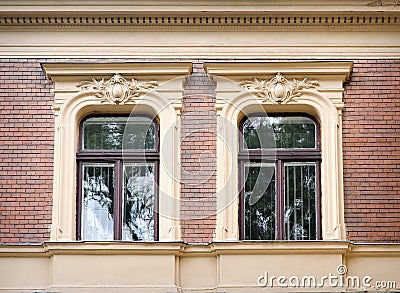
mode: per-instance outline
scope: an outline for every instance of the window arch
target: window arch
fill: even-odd
[[[219,62],[206,64],[207,73],[213,75],[216,82],[218,124],[217,155],[217,197],[218,201],[217,226],[215,239],[219,241],[236,240],[241,240],[238,213],[240,195],[239,172],[239,133],[238,129],[243,116],[253,113],[306,113],[316,118],[319,123],[320,133],[320,146],[321,160],[320,167],[321,189],[323,196],[321,200],[321,240],[344,240],[346,236],[344,217],[342,143],[342,111],[344,107],[343,98],[343,83],[349,76],[353,65],[349,62],[309,62],[297,61],[295,62],[239,62],[223,64]],[[275,91],[273,85],[278,83],[284,86],[284,92]],[[313,81],[306,84],[305,81]]]
[[[77,240],[112,240],[149,241],[158,240],[158,169],[159,163],[158,124],[154,119],[143,115],[119,116],[88,116],[81,122],[80,133],[80,147],[77,153],[78,179],[77,216]]]
[[[240,122],[239,147],[239,170],[240,182],[239,217],[240,239],[251,240],[312,240],[321,239],[320,188],[320,164],[321,158],[319,132],[319,124],[313,117],[300,113],[274,113],[268,114],[262,113],[248,115]]]
[[[71,241],[76,240],[77,232],[77,194],[79,190],[77,182],[78,167],[76,161],[77,154],[80,150],[80,127],[82,119],[94,114],[104,114],[121,115],[132,112],[157,117],[160,122],[159,127],[159,179],[158,186],[159,196],[158,205],[159,215],[158,235],[160,241],[173,241],[181,239],[178,207],[180,190],[179,181],[180,176],[179,161],[179,140],[180,126],[178,122],[182,106],[183,81],[185,77],[191,70],[191,62],[173,63],[166,62],[142,63],[128,63],[109,63],[105,64],[87,63],[62,63],[42,64],[46,74],[54,83],[54,122],[55,126],[54,143],[54,172],[52,222],[50,237],[51,241]],[[114,100],[107,99],[107,92],[99,96],[99,88],[93,87],[93,82],[87,82],[93,79],[106,81],[109,86],[120,83],[121,75],[115,73],[121,73],[125,80],[136,79],[139,83],[157,81],[158,86],[154,89],[129,96],[128,100],[121,100],[120,88],[116,86]]]

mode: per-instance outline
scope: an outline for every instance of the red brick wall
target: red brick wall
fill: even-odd
[[[215,83],[207,77],[202,63],[193,63],[193,74],[187,78],[184,88],[183,113],[181,123],[181,161],[182,167],[181,172],[182,176],[181,193],[181,222],[183,241],[191,243],[206,243],[212,241],[215,230],[216,219],[215,215],[216,211],[216,180],[215,176],[216,162],[216,128],[215,91]]]
[[[367,60],[354,62],[354,68],[350,80],[345,87],[345,109],[343,117],[343,145],[344,167],[345,211],[348,239],[357,242],[400,242],[400,60]]]
[[[36,60],[0,59],[0,243],[39,243],[49,239],[49,226],[51,222],[52,194],[53,159],[53,117],[51,109],[53,98],[50,92],[51,84],[44,75],[39,62]]]
[[[348,239],[357,242],[387,242],[400,241],[400,73],[400,60],[371,60],[367,61],[355,61],[352,75],[345,87],[345,109],[343,117],[343,138],[345,211]],[[49,227],[51,220],[53,161],[53,124],[51,83],[45,77],[40,66],[40,60],[28,59],[0,59],[0,243],[39,243],[49,239]],[[212,241],[215,230],[216,196],[215,173],[216,136],[215,83],[206,76],[201,62],[195,62],[192,76],[187,79],[185,85],[184,109],[181,124],[182,174],[181,219],[183,240],[192,243],[204,243]]]

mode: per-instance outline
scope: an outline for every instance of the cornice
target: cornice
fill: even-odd
[[[66,78],[88,76],[106,76],[113,75],[116,73],[132,76],[132,75],[144,77],[149,76],[156,78],[163,76],[169,78],[172,76],[184,76],[190,74],[193,65],[189,62],[153,62],[144,62],[116,63],[62,63],[64,62],[56,63],[46,63],[42,64],[44,72],[48,78],[54,81],[62,80]]]
[[[23,11],[45,13],[49,11],[54,12],[77,11],[81,12],[90,11],[101,12],[103,13],[112,11],[116,12],[126,12],[149,11],[153,12],[178,11],[183,12],[194,11],[201,12],[224,11],[320,11],[379,11],[392,9],[400,5],[397,0],[310,0],[287,0],[283,2],[256,0],[230,0],[228,6],[226,1],[222,0],[202,0],[190,1],[168,0],[139,0],[135,1],[127,0],[116,0],[111,2],[107,0],[67,0],[63,1],[45,0],[38,0],[34,1],[24,0],[2,0],[0,3],[0,11],[6,11],[10,12]]]
[[[19,256],[49,257],[53,255],[80,254],[86,255],[90,254],[103,255],[107,254],[114,255],[144,254],[171,255],[212,255],[235,254],[243,255],[260,254],[340,254],[346,255],[351,257],[368,256],[384,257],[387,256],[400,256],[400,245],[397,243],[357,244],[347,241],[266,241],[254,242],[250,241],[240,242],[214,242],[207,245],[190,245],[179,242],[155,242],[151,243],[147,242],[47,242],[41,245],[0,245],[0,257]]]
[[[171,0],[140,0],[136,1],[118,0],[112,2],[103,0],[83,0],[55,1],[45,0],[33,1],[21,0],[17,1],[5,0],[0,2],[0,30],[1,38],[0,53],[3,57],[112,58],[119,58],[220,59],[232,58],[237,59],[308,59],[399,58],[400,6],[391,0],[381,0],[378,4],[371,0],[330,1],[314,0],[287,0],[282,4],[275,1],[249,0],[233,0],[228,2],[220,0],[175,1]],[[125,73],[119,71],[113,73]]]
[[[324,75],[337,75],[342,76],[341,81],[343,82],[348,78],[352,68],[352,62],[346,61],[342,61],[332,62],[328,61],[306,62],[302,62],[297,62],[237,62],[228,64],[223,62],[206,62],[205,67],[208,74],[228,77],[232,78],[235,76],[239,77],[262,76],[269,76],[274,75],[278,72],[287,75],[315,75],[319,76]]]
[[[256,29],[263,29],[284,27],[301,28],[350,28],[359,29],[364,27],[373,28],[380,28],[384,27],[393,28],[400,28],[400,9],[395,11],[367,13],[346,12],[334,13],[296,12],[281,13],[275,12],[233,13],[222,12],[217,15],[170,14],[156,15],[147,15],[147,13],[139,13],[127,15],[111,14],[103,16],[95,15],[91,13],[80,15],[69,14],[61,15],[44,14],[39,16],[34,13],[30,15],[14,13],[13,15],[7,15],[0,11],[0,27],[7,28],[25,29],[50,28],[62,29],[75,28],[103,28],[107,27],[140,29],[149,28],[163,29],[164,28],[180,28],[187,27],[191,28],[216,29],[230,29],[233,27],[240,27]]]
[[[121,243],[113,242],[48,242],[43,245],[44,250],[51,255],[82,254],[94,254],[98,255],[103,254],[110,254],[115,255],[122,254],[126,255],[133,254],[148,254],[150,253],[154,255],[177,255],[182,249],[182,243],[178,242],[162,242],[164,243],[150,242],[119,242]]]
[[[46,0],[32,1],[22,0],[18,1],[4,0],[0,2],[0,27],[20,29],[39,28],[64,29],[73,28],[127,28],[144,29],[148,28],[165,29],[183,28],[202,29],[246,28],[263,29],[285,27],[297,28],[334,27],[340,28],[349,27],[357,29],[364,27],[379,27],[386,26],[391,29],[400,25],[400,2],[396,0],[353,0],[349,1],[341,0],[332,1],[316,0],[287,0],[282,4],[277,5],[275,1],[249,0],[231,0],[227,6],[226,1],[218,0],[179,1],[173,0],[141,0],[137,1],[117,0],[112,2],[101,0],[84,0],[54,1]]]
[[[207,73],[213,76],[225,78],[217,84],[217,103],[216,108],[222,110],[227,105],[231,98],[239,93],[240,88],[227,87],[223,81],[224,79],[235,82],[241,87],[258,99],[261,104],[277,104],[294,103],[297,97],[303,96],[304,92],[318,94],[322,94],[329,98],[333,105],[339,110],[343,108],[343,84],[349,77],[353,67],[352,62],[346,61],[322,61],[306,62],[302,61],[288,62],[243,62],[230,63],[222,62],[205,62],[205,68]]]

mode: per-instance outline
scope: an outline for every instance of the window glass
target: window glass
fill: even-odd
[[[158,240],[158,205],[157,172],[159,157],[156,141],[158,124],[149,118],[140,116],[131,117],[113,116],[91,117],[83,122],[81,127],[82,147],[77,154],[77,161],[80,168],[78,177],[80,189],[78,198],[77,219],[77,240],[99,240],[103,241],[116,240],[139,241],[151,241]],[[124,148],[135,150],[142,150],[125,153],[120,150]]]
[[[285,220],[286,240],[307,240],[316,239],[316,217],[315,212],[316,208],[315,204],[316,192],[315,184],[316,168],[316,164],[312,162],[290,162],[285,164]]]
[[[244,190],[245,212],[245,239],[260,240],[271,240],[275,239],[275,164],[271,163],[245,163],[245,174],[246,178]]]
[[[111,164],[99,164],[85,163],[83,166],[83,176],[82,192],[83,196],[82,203],[82,238],[86,240],[112,240],[114,236],[114,182],[114,166]]]
[[[155,124],[150,118],[146,117],[135,116],[133,117],[93,117],[89,118],[83,122],[83,140],[82,149],[99,150],[109,150],[132,149],[154,149],[155,145]]]
[[[123,224],[123,240],[139,240],[150,241],[154,240],[154,194],[155,188],[154,175],[155,163],[131,163],[129,164],[124,164],[124,183],[123,187],[124,199],[124,211],[123,215],[124,219]]]
[[[242,137],[239,156],[240,165],[244,173],[241,177],[242,181],[240,218],[241,238],[247,240],[311,240],[320,239],[320,190],[318,177],[321,155],[316,143],[318,138],[317,125],[312,119],[305,116],[297,115],[289,116],[284,114],[280,116],[253,116],[244,120],[241,126],[242,132]],[[261,152],[260,149],[275,149],[274,153],[266,151]]]
[[[298,116],[293,116],[287,117],[283,116],[279,117],[257,116],[259,117],[249,117],[243,124],[244,149],[269,149],[276,148],[280,149],[287,148],[316,148],[316,126],[314,121],[308,117]]]

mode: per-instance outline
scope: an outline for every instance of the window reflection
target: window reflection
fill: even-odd
[[[316,239],[315,206],[315,171],[316,167],[314,163],[290,162],[292,163],[285,163],[285,219],[286,239],[291,240],[309,240]]]
[[[83,183],[82,187],[83,191],[82,216],[82,240],[113,240],[114,213],[113,211],[114,197],[114,169],[113,165],[107,164],[83,164]]]
[[[139,240],[150,241],[154,240],[154,190],[154,172],[155,164],[151,163],[132,163],[130,164],[124,164],[124,185],[123,189],[124,195],[124,212],[123,235],[123,240]]]
[[[132,117],[93,117],[89,118],[83,122],[83,149],[100,150],[142,149],[154,149],[155,145],[155,126],[154,121],[147,117],[136,116]]]
[[[239,157],[240,165],[244,173],[242,177],[241,208],[240,213],[241,225],[240,235],[241,239],[256,240],[313,240],[321,238],[320,219],[320,192],[319,173],[321,154],[317,146],[318,136],[318,125],[313,119],[299,114],[291,116],[285,113],[280,116],[252,116],[244,120],[241,125],[242,135]]]
[[[284,148],[316,148],[315,141],[316,129],[315,122],[308,117],[294,116],[289,117],[249,117],[243,124],[244,148],[247,149],[271,149],[275,148],[279,149]]]
[[[275,164],[267,163],[245,163],[245,174],[246,178],[244,194],[245,208],[245,239],[260,240],[271,240],[275,239]]]
[[[77,230],[77,240],[104,240],[154,241],[158,239],[157,231],[158,219],[157,207],[156,170],[159,158],[158,147],[158,125],[153,118],[142,116],[103,116],[101,117],[89,117],[82,122],[81,129],[82,146],[77,155],[79,170],[79,189],[77,222],[81,225]]]

